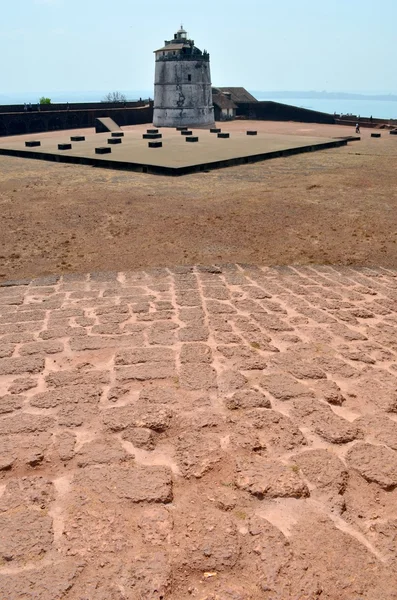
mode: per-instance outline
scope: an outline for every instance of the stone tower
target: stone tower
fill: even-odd
[[[182,126],[208,128],[214,124],[214,112],[212,100],[212,94],[210,70],[210,56],[206,51],[202,52],[194,45],[194,41],[187,38],[187,32],[182,27],[174,36],[172,41],[165,41],[165,46],[156,51],[154,106],[153,125],[160,127],[175,127]]]

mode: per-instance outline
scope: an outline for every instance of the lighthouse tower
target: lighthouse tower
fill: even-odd
[[[194,45],[194,41],[187,38],[187,32],[182,28],[174,35],[174,40],[165,41],[165,46],[155,51],[156,62],[155,67],[154,111],[153,124],[159,127],[176,127],[181,126],[207,128],[214,124],[214,112],[212,98],[210,67],[210,56],[206,51],[202,52]]]

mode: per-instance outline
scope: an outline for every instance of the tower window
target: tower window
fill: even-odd
[[[188,80],[190,83],[191,79],[191,74],[188,74]]]

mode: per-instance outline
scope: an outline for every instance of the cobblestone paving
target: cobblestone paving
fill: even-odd
[[[197,599],[203,600],[396,599],[397,579],[397,270],[320,267],[263,268],[241,265],[183,268],[56,277],[0,285],[0,598],[52,600]]]

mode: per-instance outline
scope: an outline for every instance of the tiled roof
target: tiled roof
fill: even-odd
[[[232,101],[236,103],[257,102],[256,98],[249,93],[245,88],[241,87],[220,87],[219,90],[224,93],[227,92],[230,92]]]
[[[192,47],[188,44],[178,43],[174,44],[169,44],[159,49],[154,51],[155,52],[164,51],[168,50],[167,51],[181,50],[183,48],[190,48]]]
[[[228,97],[221,93],[219,94],[213,94],[213,103],[221,109],[237,109],[237,105]]]

